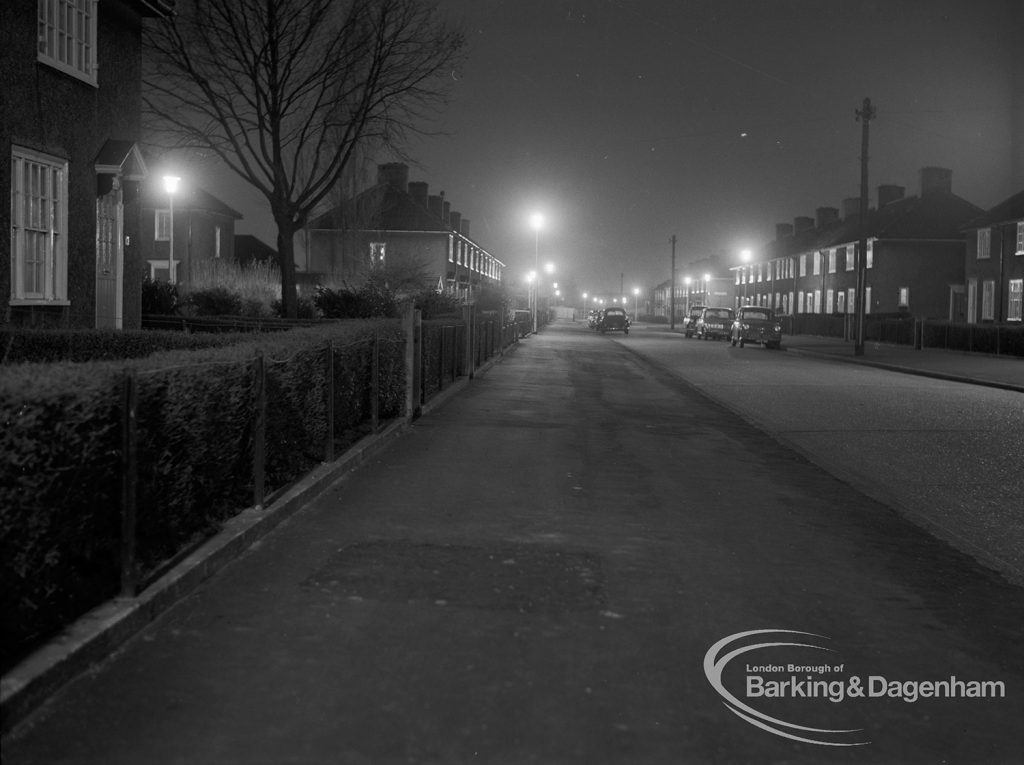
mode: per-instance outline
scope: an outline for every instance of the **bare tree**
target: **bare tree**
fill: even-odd
[[[192,0],[178,3],[179,14],[152,24],[145,34],[152,63],[145,75],[145,97],[148,125],[161,146],[211,152],[266,198],[278,230],[284,316],[295,317],[297,306],[293,237],[317,206],[334,189],[360,145],[394,145],[408,131],[420,131],[426,117],[444,102],[445,84],[465,41],[461,32],[440,19],[432,3],[421,0]]]

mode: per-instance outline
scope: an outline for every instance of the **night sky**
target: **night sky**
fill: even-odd
[[[465,24],[469,51],[452,78],[450,103],[429,128],[447,135],[418,139],[408,149],[415,161],[409,179],[426,181],[471,222],[471,236],[508,266],[508,281],[518,282],[533,265],[535,241],[528,217],[536,210],[546,217],[540,240],[541,261],[555,261],[559,272],[587,291],[617,291],[622,273],[626,289],[649,288],[670,276],[670,236],[677,235],[677,263],[762,245],[774,238],[774,226],[859,194],[861,126],[854,113],[868,96],[878,112],[871,124],[870,187],[894,182],[917,194],[919,168],[932,164],[953,169],[953,192],[982,207],[991,207],[1024,186],[1021,147],[1013,145],[1014,36],[1019,63],[1024,12],[1011,0],[771,0],[441,0],[441,10]],[[237,228],[274,242],[242,200],[235,200],[247,217]],[[1019,116],[1024,95],[1017,93]]]

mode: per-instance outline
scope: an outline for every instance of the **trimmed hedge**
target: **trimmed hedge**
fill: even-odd
[[[122,403],[125,369],[134,369],[137,378],[138,478],[137,562],[141,581],[150,576],[175,555],[216,532],[225,520],[253,502],[252,466],[255,356],[262,352],[266,371],[266,492],[284,487],[323,460],[326,447],[326,348],[329,341],[334,352],[334,446],[338,452],[370,430],[373,335],[379,334],[380,419],[403,415],[405,388],[404,339],[397,321],[349,321],[266,335],[252,335],[218,347],[159,353],[144,359],[83,364],[18,364],[0,368],[0,452],[6,456],[0,474],[0,607],[4,624],[2,664],[6,670],[49,635],[118,592],[122,463]]]
[[[229,334],[195,336],[176,331],[124,330],[105,329],[93,330],[55,330],[21,329],[6,327],[0,329],[0,364],[26,363],[79,362],[143,358],[152,354],[172,350],[191,350],[223,346],[251,339],[251,335],[236,332]]]

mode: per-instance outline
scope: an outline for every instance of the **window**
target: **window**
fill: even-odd
[[[828,252],[828,273],[836,273],[836,262],[837,254],[836,249],[830,249]],[[844,252],[845,256],[845,248],[842,248]]]
[[[814,290],[814,296],[813,313],[821,313],[821,290]]]
[[[1016,222],[1016,242],[1015,255],[1024,255],[1024,221]]]
[[[995,284],[994,280],[984,280],[982,284],[982,307],[981,320],[994,320],[994,300]]]
[[[865,288],[865,306],[864,310],[865,314],[871,313],[871,303],[872,289],[870,285]]]
[[[805,299],[803,290],[797,293],[796,309],[795,313],[803,313],[805,306]]]
[[[155,210],[155,241],[169,241],[170,237],[170,210]]]
[[[220,225],[215,225],[214,230],[214,258],[221,258],[221,244],[222,230]]]
[[[852,271],[855,269],[856,259],[856,253],[860,245],[856,245],[847,249],[845,268],[846,271]]]
[[[836,311],[839,313],[847,313],[846,298],[846,293],[840,289],[837,293],[837,298]]]
[[[369,242],[370,258],[370,263],[371,267],[381,267],[385,264],[386,247],[386,243],[382,242]]]
[[[14,146],[12,151],[11,184],[11,301],[67,301],[67,163],[57,158]]]
[[[807,258],[806,254],[800,255],[799,264],[799,276],[804,278],[807,274]]]
[[[757,282],[763,282],[763,264],[759,263],[757,266]]]
[[[865,269],[871,269],[873,266],[873,240],[868,239],[866,245],[866,256]]]
[[[96,67],[97,0],[38,0],[38,21],[37,60],[95,86],[97,82]]]
[[[821,271],[821,263],[822,253],[818,251],[813,254],[813,264],[812,275],[820,275]]]
[[[903,308],[909,308],[909,287],[898,287],[898,307]]]
[[[977,259],[986,259],[990,258],[991,229],[985,228],[977,230]]]
[[[835,295],[833,289],[828,289],[826,293],[826,313],[830,314],[833,313],[835,305]]]
[[[847,313],[856,313],[856,288],[849,288],[847,291]]]
[[[977,280],[972,278],[968,280],[967,305],[967,322],[971,324],[976,323],[977,319]]]
[[[1015,279],[1009,281],[1009,296],[1007,314],[1007,321],[1022,321],[1024,318],[1024,292],[1024,279]],[[1018,230],[1020,230],[1020,224],[1018,224]]]

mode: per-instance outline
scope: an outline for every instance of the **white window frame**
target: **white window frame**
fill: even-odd
[[[873,266],[873,246],[874,240],[868,239],[866,243],[866,256],[865,269],[871,269]]]
[[[386,242],[369,242],[369,257],[371,268],[384,267],[386,260]]]
[[[902,286],[898,288],[898,294],[897,305],[898,307],[909,308],[909,286]]]
[[[871,308],[872,286],[865,286],[865,314],[871,314]]]
[[[97,10],[98,0],[38,0],[37,25],[37,60],[62,72],[97,87]]]
[[[982,281],[982,294],[981,319],[990,321],[994,320],[995,316],[994,306],[995,300],[995,281],[987,279]]]
[[[847,248],[845,262],[845,270],[848,272],[854,270],[856,265],[856,255],[859,248],[859,244]]]
[[[837,250],[834,248],[830,248],[828,251],[828,273],[831,274],[836,273],[836,268]]]
[[[822,251],[816,251],[813,255],[812,271],[812,275],[816,276],[821,274],[822,256]]]
[[[68,217],[67,201],[68,191],[68,162],[60,158],[12,145],[11,156],[11,287],[10,301],[12,305],[67,305]],[[37,289],[27,290],[25,283],[27,270],[33,263],[41,272]],[[27,259],[34,245],[36,251],[31,262]]]
[[[1007,321],[1012,321],[1019,322],[1024,320],[1024,279],[1012,279],[1008,283]]]
[[[1016,224],[1016,240],[1015,255],[1020,256],[1024,255],[1024,221],[1018,221]]]
[[[977,279],[973,278],[968,280],[967,291],[967,323],[972,324],[977,323],[977,293],[978,289]]]
[[[222,242],[222,227],[218,224],[214,226],[214,258],[221,258],[222,254],[221,248]]]
[[[976,255],[977,259],[989,259],[991,256],[991,228],[983,228],[977,230],[977,248]]]
[[[848,288],[847,293],[847,313],[855,313],[856,309],[856,288]]]
[[[846,291],[839,289],[841,290],[837,290],[836,299],[836,312],[842,314],[847,313],[846,296]]]
[[[170,241],[171,214],[169,209],[156,209],[154,215],[154,241]]]
[[[835,304],[835,293],[834,289],[830,288],[826,291],[826,308],[825,312],[830,315],[834,312]]]

